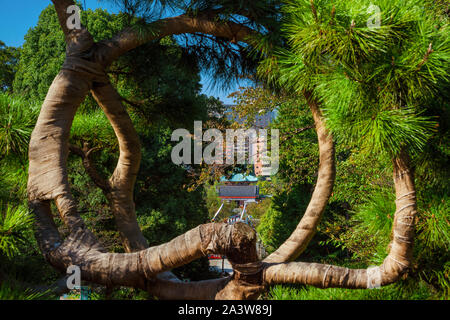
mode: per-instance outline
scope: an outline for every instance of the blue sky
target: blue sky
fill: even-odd
[[[0,0],[0,40],[4,42],[7,46],[22,46],[25,35],[30,28],[34,27],[37,23],[40,12],[52,2],[49,0]],[[237,90],[238,85],[225,92],[216,88],[212,88],[208,84],[208,75],[202,75],[203,93],[220,98],[225,104],[232,104],[233,100],[226,97],[232,92]],[[107,10],[112,13],[117,13],[118,9],[106,1],[92,0],[81,0],[81,2],[85,1],[87,8],[91,9],[102,8]]]

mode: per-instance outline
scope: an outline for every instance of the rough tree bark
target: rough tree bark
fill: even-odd
[[[365,288],[392,283],[405,273],[411,262],[416,206],[413,175],[409,168],[408,157],[406,151],[394,159],[394,178],[397,197],[397,208],[393,228],[393,239],[390,253],[382,265],[375,268],[356,270],[322,264],[291,262],[302,253],[313,236],[332,191],[335,176],[334,149],[332,138],[326,129],[321,115],[319,105],[310,92],[304,93],[313,115],[319,142],[320,162],[317,183],[309,205],[297,228],[286,242],[264,261],[258,261],[256,250],[256,237],[254,231],[244,224],[228,225],[219,223],[200,225],[167,243],[149,248],[137,223],[133,199],[133,189],[140,162],[140,147],[136,132],[118,94],[109,81],[105,69],[119,56],[148,41],[168,35],[199,32],[227,38],[233,41],[244,41],[256,31],[232,22],[225,23],[217,22],[209,11],[193,17],[185,15],[161,20],[157,24],[160,32],[146,36],[140,36],[129,28],[110,40],[95,43],[87,30],[68,30],[66,8],[75,3],[71,0],[53,0],[61,26],[66,36],[67,53],[65,62],[49,89],[30,140],[28,192],[29,205],[36,218],[36,235],[40,248],[48,262],[63,273],[70,264],[81,266],[82,279],[108,286],[128,286],[142,289],[164,299],[254,299],[270,285],[280,283],[300,283],[323,287]],[[98,175],[89,159],[92,150],[70,146],[71,151],[82,157],[88,174],[107,196],[127,253],[107,253],[87,227],[77,210],[77,205],[70,192],[67,171],[70,129],[77,108],[90,91],[112,124],[120,146],[119,160],[111,177],[106,181]],[[210,253],[227,254],[235,272],[232,277],[188,283],[180,282],[168,271]],[[63,240],[55,225],[50,202],[55,203],[62,220],[70,230],[70,235]]]
[[[313,97],[311,92],[307,91],[304,95],[312,113],[318,138],[319,152],[319,165],[317,182],[313,193],[307,208],[302,218],[294,231],[288,239],[275,251],[265,259],[265,262],[285,262],[294,260],[304,251],[316,232],[317,228],[329,199],[331,196],[336,174],[335,161],[335,153],[333,139],[326,129],[320,113],[319,105]]]

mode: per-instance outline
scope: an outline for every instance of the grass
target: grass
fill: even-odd
[[[39,291],[24,287],[20,285],[14,284],[7,282],[3,282],[0,286],[0,300],[46,300],[56,298],[48,291]]]
[[[402,281],[401,283],[389,285],[389,286],[373,289],[351,289],[331,288],[323,289],[310,286],[293,286],[278,285],[271,288],[267,296],[267,300],[419,300],[434,299],[433,294],[428,286],[422,281]]]

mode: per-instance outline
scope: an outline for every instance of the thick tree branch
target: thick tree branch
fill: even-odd
[[[291,139],[300,133],[301,133],[307,130],[314,128],[314,126],[313,125],[302,128],[298,128],[294,130],[284,134],[280,143],[281,144],[282,144]]]
[[[70,16],[71,15],[67,13],[67,8],[72,5],[75,5],[75,2],[72,0],[52,0],[53,3],[57,14],[60,25],[65,35],[68,36],[71,30],[70,31],[67,27],[67,21]]]
[[[92,161],[90,157],[91,153],[100,148],[89,148],[87,143],[84,143],[83,148],[70,144],[69,148],[71,152],[81,157],[83,165],[86,171],[91,179],[95,184],[95,185],[101,189],[106,193],[110,193],[111,187],[108,181],[102,178],[96,169],[95,165]]]
[[[305,96],[314,118],[315,126],[318,137],[320,159],[317,183],[309,204],[301,220],[292,234],[279,248],[264,260],[266,262],[285,262],[294,260],[304,251],[314,235],[332,192],[336,173],[334,144],[331,135],[326,129],[317,101],[312,96],[311,92],[305,92]]]
[[[123,54],[149,41],[167,36],[189,33],[202,33],[229,39],[234,42],[245,41],[254,35],[258,35],[258,32],[246,26],[232,22],[224,22],[215,20],[210,12],[202,12],[195,16],[190,16],[183,14],[179,16],[163,19],[152,23],[148,28],[155,28],[153,32],[150,31],[144,36],[134,28],[129,28],[121,32],[110,40],[101,42],[99,49],[99,56],[103,65],[106,66]]]
[[[75,202],[70,193],[67,171],[68,143],[72,121],[78,106],[84,99],[88,91],[93,76],[84,72],[75,72],[70,69],[74,66],[67,60],[62,69],[53,82],[45,99],[35,127],[31,136],[29,150],[29,168],[27,192],[29,200],[55,200],[62,218],[68,227],[72,229],[85,226],[77,211]],[[88,61],[84,69],[91,67]]]
[[[209,289],[205,291],[201,290],[190,297],[214,298],[218,291],[214,293],[213,290],[222,290],[230,279],[223,279],[194,283],[186,287],[175,281],[158,279],[154,278],[160,273],[185,264],[208,254],[226,254],[232,262],[238,265],[246,263],[256,256],[249,253],[255,244],[256,237],[253,229],[244,224],[231,225],[216,223],[201,225],[170,241],[170,242],[133,253],[107,253],[90,231],[86,229],[78,229],[71,233],[63,242],[60,237],[51,215],[49,202],[36,201],[30,201],[30,208],[36,216],[36,232],[39,245],[46,258],[55,268],[64,272],[69,265],[76,265],[80,267],[83,280],[109,286],[128,286],[142,289],[155,293],[165,293],[169,296],[192,294],[192,290],[199,289],[204,287]],[[185,288],[186,292],[170,293],[163,289],[166,285],[171,288]]]
[[[140,142],[137,133],[129,116],[125,108],[121,102],[121,97],[109,82],[108,83],[99,85],[94,85],[91,91],[94,98],[98,103],[111,123],[119,143],[120,152],[118,162],[109,182],[111,189],[107,195],[118,229],[121,234],[125,248],[129,252],[144,249],[149,246],[147,241],[143,235],[136,220],[135,207],[133,199],[133,193],[134,185],[139,169],[141,157]]]
[[[323,264],[296,262],[277,264],[267,264],[264,273],[264,280],[266,284],[293,283],[311,285],[323,288],[330,287],[353,288],[370,288],[387,285],[398,281],[408,270],[412,263],[413,253],[414,227],[417,210],[416,205],[414,179],[409,163],[409,156],[403,151],[399,156],[394,159],[394,182],[396,193],[396,213],[395,213],[389,254],[380,266],[373,267],[366,269],[352,269]]]

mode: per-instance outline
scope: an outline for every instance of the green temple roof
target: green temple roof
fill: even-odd
[[[252,175],[245,175],[245,176],[242,174],[234,174],[228,179],[227,179],[223,176],[220,181],[223,182],[257,182],[258,180],[258,178]]]

